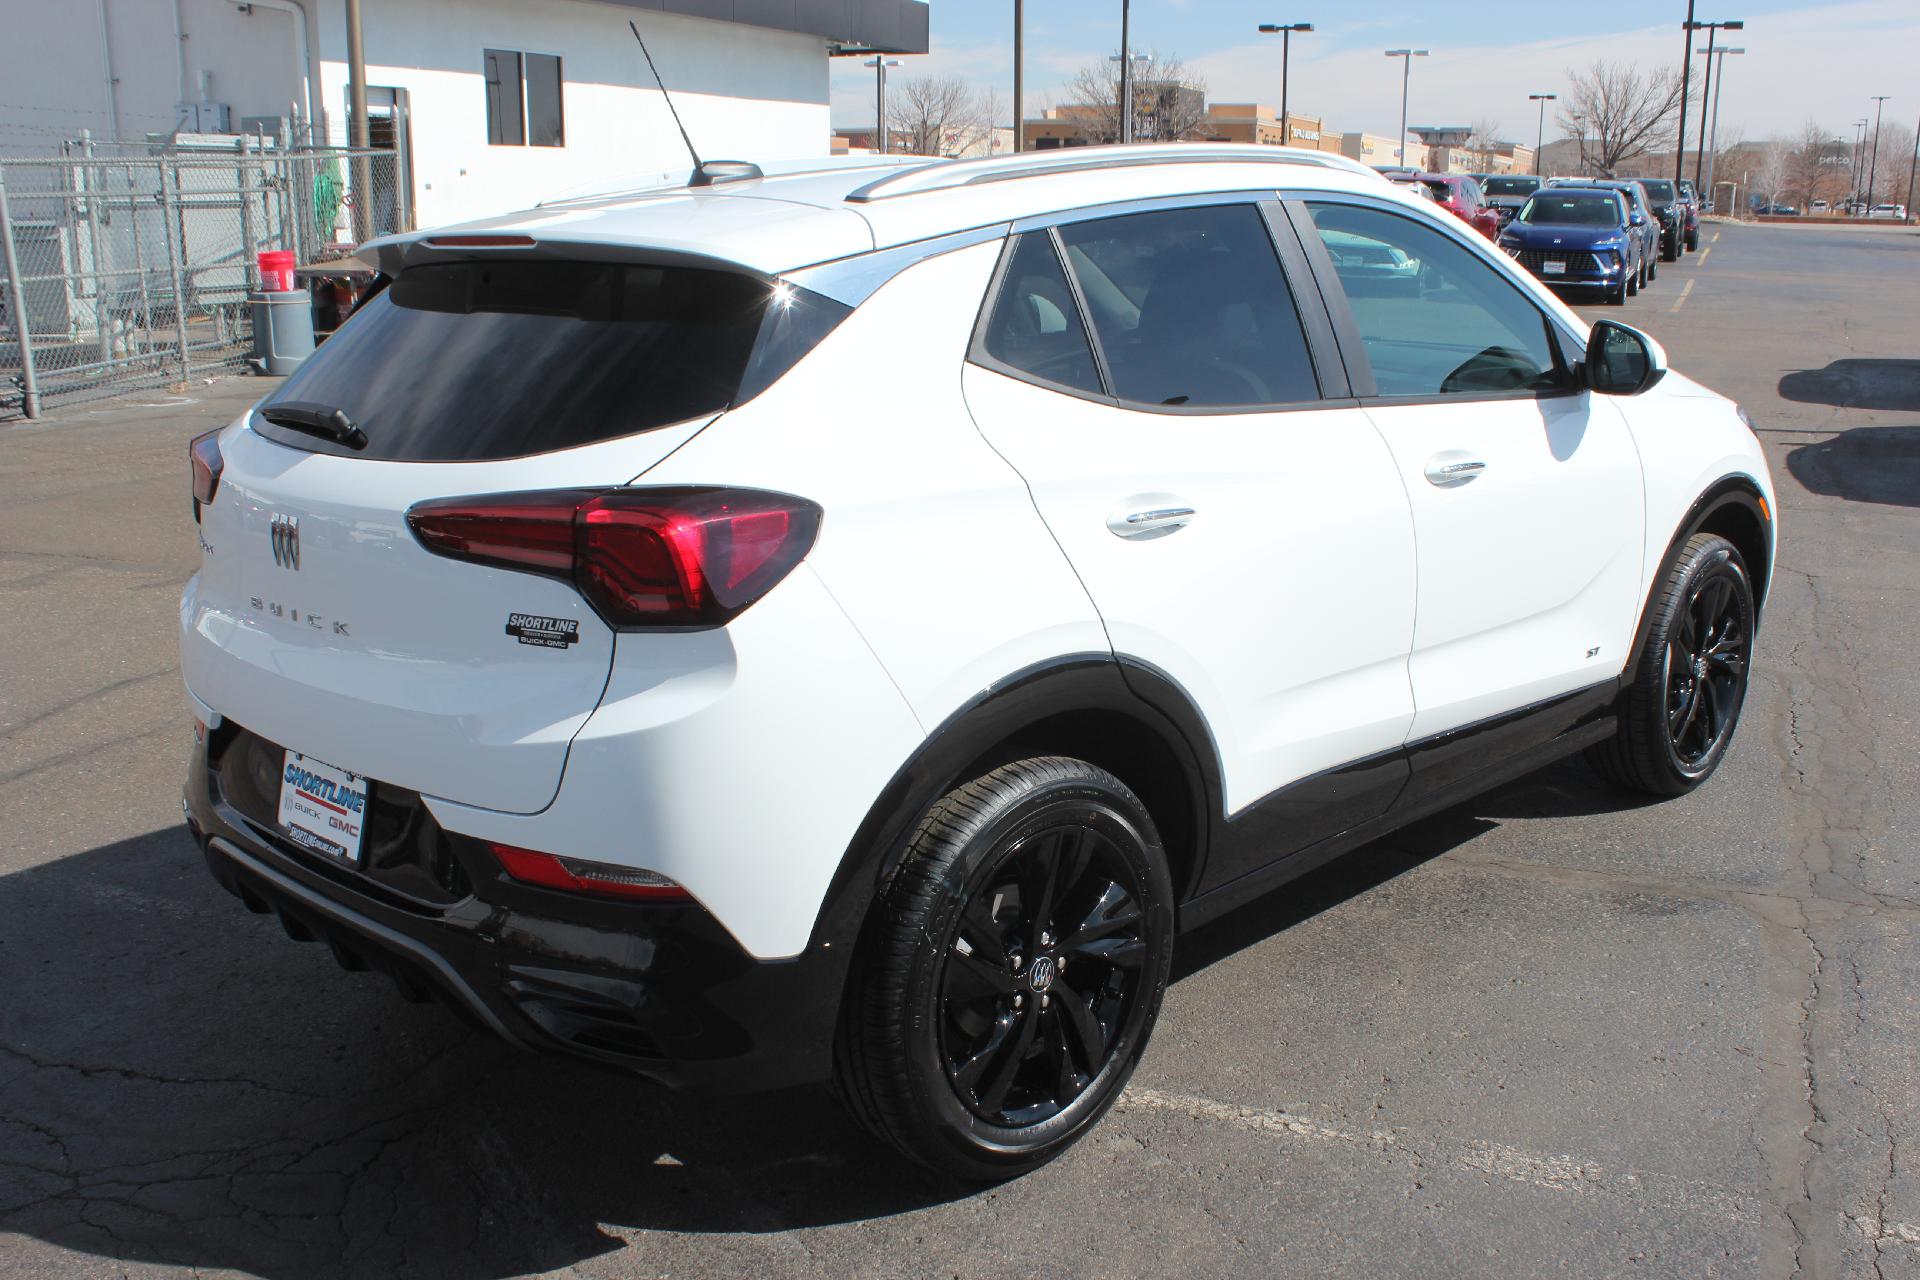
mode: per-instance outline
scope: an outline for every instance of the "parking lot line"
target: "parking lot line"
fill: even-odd
[[[1699,264],[1703,264],[1711,252],[1711,243],[1700,252]]]
[[[1351,1133],[1289,1112],[1137,1087],[1127,1090],[1115,1110],[1120,1113],[1160,1112],[1223,1125],[1281,1141],[1299,1139],[1410,1159],[1419,1165],[1440,1166],[1553,1191],[1602,1194],[1643,1207],[1658,1204],[1749,1226],[1758,1225],[1767,1210],[1757,1198],[1734,1188],[1642,1169],[1609,1167],[1568,1154],[1531,1152],[1494,1142],[1411,1132],[1402,1128]],[[1869,1234],[1901,1239],[1898,1223],[1888,1232],[1876,1227]]]
[[[1679,311],[1692,291],[1696,283],[1695,279],[1689,279],[1683,287],[1681,292],[1669,309],[1670,313],[1675,313]]]

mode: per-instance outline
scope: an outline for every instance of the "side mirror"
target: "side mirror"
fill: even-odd
[[[1668,370],[1666,354],[1656,341],[1642,332],[1610,320],[1599,320],[1592,325],[1582,369],[1585,386],[1600,394],[1627,396],[1640,394],[1659,382]]]
[[[1630,215],[1630,224],[1637,227],[1646,225],[1647,219],[1645,215],[1637,211]]]

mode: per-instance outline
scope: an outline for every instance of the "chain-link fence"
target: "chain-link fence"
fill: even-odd
[[[271,138],[245,137],[216,145],[71,144],[61,156],[0,160],[0,415],[38,416],[44,406],[146,386],[182,383],[199,374],[241,367],[252,340],[247,294],[260,286],[257,256],[262,250],[292,250],[299,265],[345,256],[356,242],[412,225],[408,183],[397,152],[278,146]]]

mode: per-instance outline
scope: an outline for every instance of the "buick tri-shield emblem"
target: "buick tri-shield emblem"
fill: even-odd
[[[299,570],[300,546],[298,517],[276,513],[271,516],[270,529],[272,550],[275,563],[281,567],[293,570]]]

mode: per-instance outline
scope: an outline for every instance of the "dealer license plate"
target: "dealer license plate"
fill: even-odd
[[[295,843],[355,865],[359,865],[368,796],[368,780],[289,749],[285,752],[277,820],[287,837]]]
[[[1542,274],[1565,274],[1568,264],[1563,260],[1547,260],[1542,263]]]

